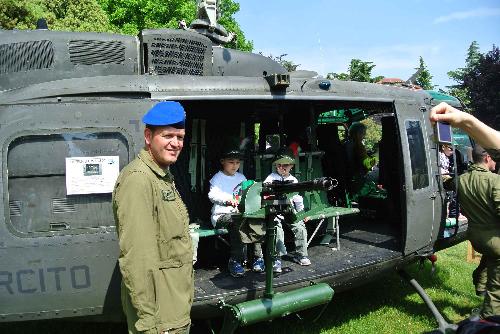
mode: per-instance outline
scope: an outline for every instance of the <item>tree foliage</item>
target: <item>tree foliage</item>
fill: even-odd
[[[334,79],[348,81],[371,82],[375,82],[380,80],[384,77],[378,76],[374,78],[371,77],[371,73],[373,69],[376,65],[373,64],[373,62],[366,62],[359,59],[352,59],[348,69],[348,73],[331,73],[333,72],[327,74],[327,79]]]
[[[300,64],[297,64],[290,60],[286,60],[285,57],[289,54],[283,54],[279,56],[274,56],[271,54],[268,56],[267,57],[277,62],[283,66],[288,72],[291,72],[296,71]],[[262,55],[263,55],[262,52],[258,52]]]
[[[127,34],[135,35],[144,29],[148,29],[169,28],[174,29],[178,27],[178,22],[183,20],[188,24],[196,18],[196,0],[98,0],[104,10],[108,15],[110,21],[115,30]],[[253,43],[246,40],[243,32],[233,16],[240,10],[240,5],[232,0],[222,0],[218,2],[218,9],[220,16],[218,23],[225,27],[228,32],[234,32],[238,37],[226,46],[228,47],[248,51],[253,50]]]
[[[462,83],[466,74],[475,69],[478,64],[481,57],[481,53],[479,51],[479,45],[477,41],[473,41],[469,47],[467,53],[467,55],[464,68],[459,68],[454,71],[450,71],[447,73],[450,78],[459,83]]]
[[[470,97],[469,92],[465,86],[463,85],[465,76],[476,68],[479,62],[481,55],[479,51],[479,46],[477,42],[473,41],[468,49],[465,63],[465,67],[456,69],[455,71],[450,71],[447,73],[449,77],[457,83],[456,85],[449,86],[449,94],[458,98],[466,105],[469,106],[471,101]]]
[[[348,69],[350,78],[354,81],[365,82],[371,82],[371,73],[373,69],[376,65],[375,65],[371,62],[365,62],[358,59],[352,59]]]
[[[149,0],[98,0],[101,6],[107,14],[111,23],[115,30],[127,34],[136,35],[143,29],[172,28],[177,28],[179,21],[183,19],[188,23],[194,20],[196,13],[196,3],[192,0],[159,0],[155,1]]]
[[[415,79],[415,83],[421,87],[426,90],[431,90],[435,87],[433,86],[431,81],[433,76],[430,73],[426,66],[422,57],[420,55],[419,60],[419,67],[414,69],[418,70],[417,71],[417,75]]]
[[[244,51],[253,51],[253,42],[246,39],[246,38],[241,28],[234,18],[234,16],[240,9],[240,4],[232,0],[222,0],[218,2],[219,9],[221,16],[218,23],[225,27],[228,32],[234,32],[236,35],[236,39],[227,45],[227,47],[236,49]]]
[[[497,129],[500,129],[500,50],[494,44],[492,50],[485,55],[480,55],[479,59],[474,67],[464,74],[463,79],[463,87],[467,89],[470,97],[470,106],[477,117],[487,124]]]
[[[373,152],[380,141],[382,136],[382,128],[381,124],[376,122],[373,118],[367,118],[361,121],[366,127],[366,135],[364,139],[364,144],[368,152]]]
[[[99,32],[110,31],[111,27],[106,14],[102,9],[96,0],[0,0],[0,26],[5,29],[35,29],[38,18],[45,18],[50,29],[55,30],[80,31],[92,31]]]
[[[126,34],[136,35],[141,29],[177,28],[179,20],[185,20],[188,24],[196,18],[196,0],[190,0],[0,0],[0,26],[4,29],[35,29],[36,23],[39,18],[46,18],[50,30],[109,32],[118,32]],[[224,26],[228,32],[235,32],[237,37],[227,47],[248,51],[253,50],[253,43],[245,38],[244,34],[233,16],[240,10],[239,4],[232,0],[220,0],[218,3],[220,15],[218,23]]]

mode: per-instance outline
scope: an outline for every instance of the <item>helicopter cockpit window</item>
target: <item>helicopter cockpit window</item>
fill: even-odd
[[[118,171],[129,162],[129,150],[127,141],[122,134],[114,132],[80,132],[21,136],[10,142],[7,159],[10,225],[13,229],[21,233],[43,233],[60,231],[64,233],[88,233],[90,228],[114,226],[111,202],[111,194]]]
[[[414,120],[406,121],[405,124],[408,140],[408,145],[410,148],[410,155],[412,176],[413,190],[421,189],[429,186],[429,179],[426,155],[423,135],[420,123],[420,121]]]

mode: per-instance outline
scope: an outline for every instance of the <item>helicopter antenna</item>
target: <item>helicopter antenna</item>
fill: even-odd
[[[197,0],[197,18],[192,22],[188,29],[185,22],[180,21],[179,26],[181,29],[195,31],[210,38],[214,43],[221,44],[225,44],[231,42],[237,36],[233,33],[228,33],[224,27],[216,22],[220,15],[217,11],[217,0]]]

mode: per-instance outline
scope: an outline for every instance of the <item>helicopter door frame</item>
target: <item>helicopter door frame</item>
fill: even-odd
[[[403,250],[404,254],[409,254],[431,245],[435,215],[433,194],[434,190],[433,180],[431,176],[430,156],[427,132],[427,125],[423,117],[424,113],[420,111],[419,105],[414,101],[403,100],[394,102],[397,113],[397,120],[399,128],[402,147],[402,151],[404,162],[404,182],[403,191],[405,198],[405,202],[406,210],[403,210],[403,217],[406,221],[405,238],[404,246]]]

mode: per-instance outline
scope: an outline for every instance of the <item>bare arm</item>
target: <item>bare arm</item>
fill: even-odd
[[[443,102],[432,108],[429,117],[432,124],[438,121],[450,123],[454,127],[460,128],[468,134],[481,146],[488,149],[500,149],[500,133],[477,119],[472,115],[452,107],[446,103]]]

